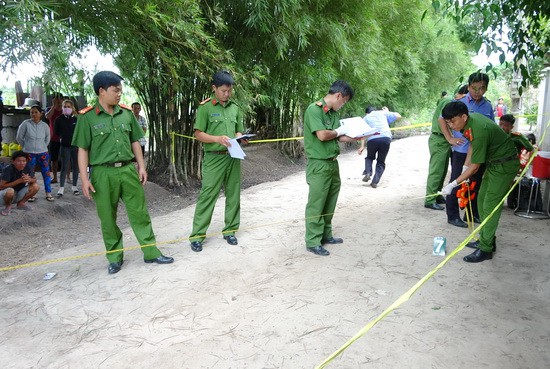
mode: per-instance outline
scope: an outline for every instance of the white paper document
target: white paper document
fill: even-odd
[[[350,118],[342,119],[341,118],[340,123],[348,129],[346,135],[353,138],[358,138],[367,136],[372,135],[378,132],[378,130],[369,126],[361,117],[354,117]]]
[[[229,140],[231,146],[228,147],[228,151],[231,157],[243,160],[246,156],[246,155],[242,149],[236,138],[234,138]]]

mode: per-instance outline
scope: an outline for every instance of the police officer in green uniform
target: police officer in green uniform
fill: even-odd
[[[430,156],[429,168],[426,189],[425,207],[436,210],[442,210],[445,208],[439,204],[444,204],[445,200],[432,195],[437,193],[442,189],[447,172],[451,150],[451,146],[446,138],[452,136],[445,127],[440,127],[439,116],[441,111],[446,104],[453,100],[446,96],[441,98],[437,106],[432,119],[432,123],[431,134],[428,141]]]
[[[118,203],[121,198],[125,204],[130,224],[139,243],[142,247],[145,263],[171,264],[175,259],[163,256],[156,246],[156,240],[146,206],[143,186],[147,180],[147,175],[139,141],[143,133],[130,108],[119,104],[122,92],[122,77],[110,71],[102,71],[93,76],[93,84],[98,100],[96,104],[82,110],[79,115],[73,138],[72,145],[78,147],[78,161],[83,193],[86,198],[94,199],[101,224],[102,233],[109,263],[108,271],[111,275],[120,271],[123,261],[123,235],[116,223]],[[89,179],[87,171],[88,165],[92,166]],[[138,172],[133,164],[134,158],[138,165]]]
[[[346,142],[357,140],[346,136],[345,126],[340,126],[338,112],[346,102],[352,99],[354,90],[344,81],[339,80],[332,84],[327,95],[322,99],[308,106],[304,116],[304,146],[307,159],[306,180],[309,186],[309,193],[305,213],[305,222],[306,228],[305,239],[307,250],[317,255],[326,256],[330,254],[322,245],[327,244],[335,244],[342,243],[344,239],[333,237],[331,224],[340,189],[341,183],[337,158],[340,152],[338,141]]]
[[[490,119],[478,113],[469,114],[468,107],[463,102],[455,101],[446,105],[442,112],[442,116],[453,130],[459,131],[471,142],[466,159],[466,170],[455,180],[443,188],[442,194],[449,195],[454,187],[472,176],[483,163],[486,167],[479,193],[478,207],[482,223],[489,214],[499,205],[496,211],[481,230],[479,242],[471,243],[471,247],[477,247],[476,251],[464,257],[465,262],[481,262],[492,258],[492,253],[496,250],[495,235],[501,213],[502,208],[499,204],[507,192],[520,166],[516,148],[510,137]]]
[[[426,190],[426,194],[424,207],[435,210],[445,210],[441,204],[445,204],[445,200],[440,196],[432,196],[441,190],[443,186],[445,178],[447,174],[452,145],[456,143],[462,144],[461,140],[453,138],[452,134],[444,121],[441,117],[441,111],[446,104],[452,101],[451,97],[445,95],[439,100],[432,118],[431,134],[428,141],[430,157]],[[468,86],[464,85],[455,93],[455,99],[461,99],[468,91]]]
[[[225,206],[225,225],[222,232],[224,238],[230,245],[237,245],[238,241],[234,234],[240,228],[240,196],[241,174],[241,160],[230,156],[227,149],[230,145],[229,139],[242,136],[244,130],[242,113],[240,108],[234,101],[230,100],[234,83],[234,79],[228,71],[221,71],[214,74],[212,81],[213,97],[201,102],[198,108],[194,127],[196,139],[204,143],[204,156],[202,164],[202,186],[196,206],[193,221],[193,228],[190,237],[191,249],[196,252],[202,251],[202,244],[211,221],[212,215],[222,186],[223,186],[226,199]],[[241,143],[246,144],[247,140],[241,139]]]

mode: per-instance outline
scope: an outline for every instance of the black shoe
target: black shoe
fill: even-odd
[[[339,244],[343,243],[343,238],[331,237],[327,239],[321,241],[321,244]]]
[[[191,243],[191,247],[192,251],[197,252],[198,252],[202,251],[203,247],[202,246],[202,242],[200,241],[194,241],[192,242]]]
[[[441,197],[443,196],[438,196],[436,199],[436,203],[439,204],[445,204],[446,202],[445,198]]]
[[[238,242],[237,238],[233,235],[224,235],[223,237],[227,242],[228,244],[233,245],[237,245],[238,243]]]
[[[424,207],[429,209],[436,210],[442,210],[446,209],[442,206],[438,204],[434,203],[430,204],[425,204]]]
[[[169,264],[174,262],[174,258],[162,255],[160,255],[160,256],[154,259],[144,259],[144,263],[148,263]]]
[[[448,223],[458,227],[466,228],[468,227],[467,223],[458,218],[454,218],[456,219],[448,220]]]
[[[110,263],[108,269],[108,273],[110,274],[114,274],[119,272],[123,263],[123,261],[118,262]]]
[[[327,250],[322,246],[316,246],[314,247],[307,247],[307,250],[317,255],[326,256],[330,255],[329,251]]]
[[[483,262],[481,261],[493,259],[492,258],[492,252],[485,252],[479,249],[478,249],[472,253],[471,254],[464,257],[463,259],[465,262],[474,263]]]
[[[362,180],[363,182],[367,182],[371,179],[371,175],[368,174],[364,176]]]
[[[477,241],[470,241],[467,245],[466,243],[466,247],[477,249],[479,249],[479,244],[480,244],[479,240],[475,240]],[[492,251],[492,252],[496,252],[496,235],[493,240]]]
[[[371,182],[371,185],[369,185],[373,188],[377,188],[378,184],[376,183]]]
[[[481,223],[481,221],[478,215],[477,218],[475,215],[473,218],[474,223],[479,224]],[[464,221],[467,221],[467,217],[465,215],[463,218]]]

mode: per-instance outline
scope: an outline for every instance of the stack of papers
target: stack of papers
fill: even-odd
[[[348,129],[346,135],[353,138],[359,138],[376,134],[378,130],[369,126],[361,117],[354,117],[350,118],[342,119],[341,118],[340,123]]]
[[[236,138],[230,139],[230,142],[231,146],[228,147],[228,151],[231,157],[243,160],[246,156],[239,143],[239,141],[243,139],[247,140],[252,137],[256,136],[256,134],[246,134]]]

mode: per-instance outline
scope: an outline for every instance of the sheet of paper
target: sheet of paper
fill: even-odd
[[[347,130],[347,136],[354,138],[364,137],[367,136],[372,135],[378,132],[378,130],[369,126],[361,117],[353,117],[351,118],[341,119],[340,124],[346,126]]]
[[[243,160],[244,159],[246,155],[242,149],[236,138],[234,138],[229,140],[231,146],[228,147],[228,151],[231,157]]]

